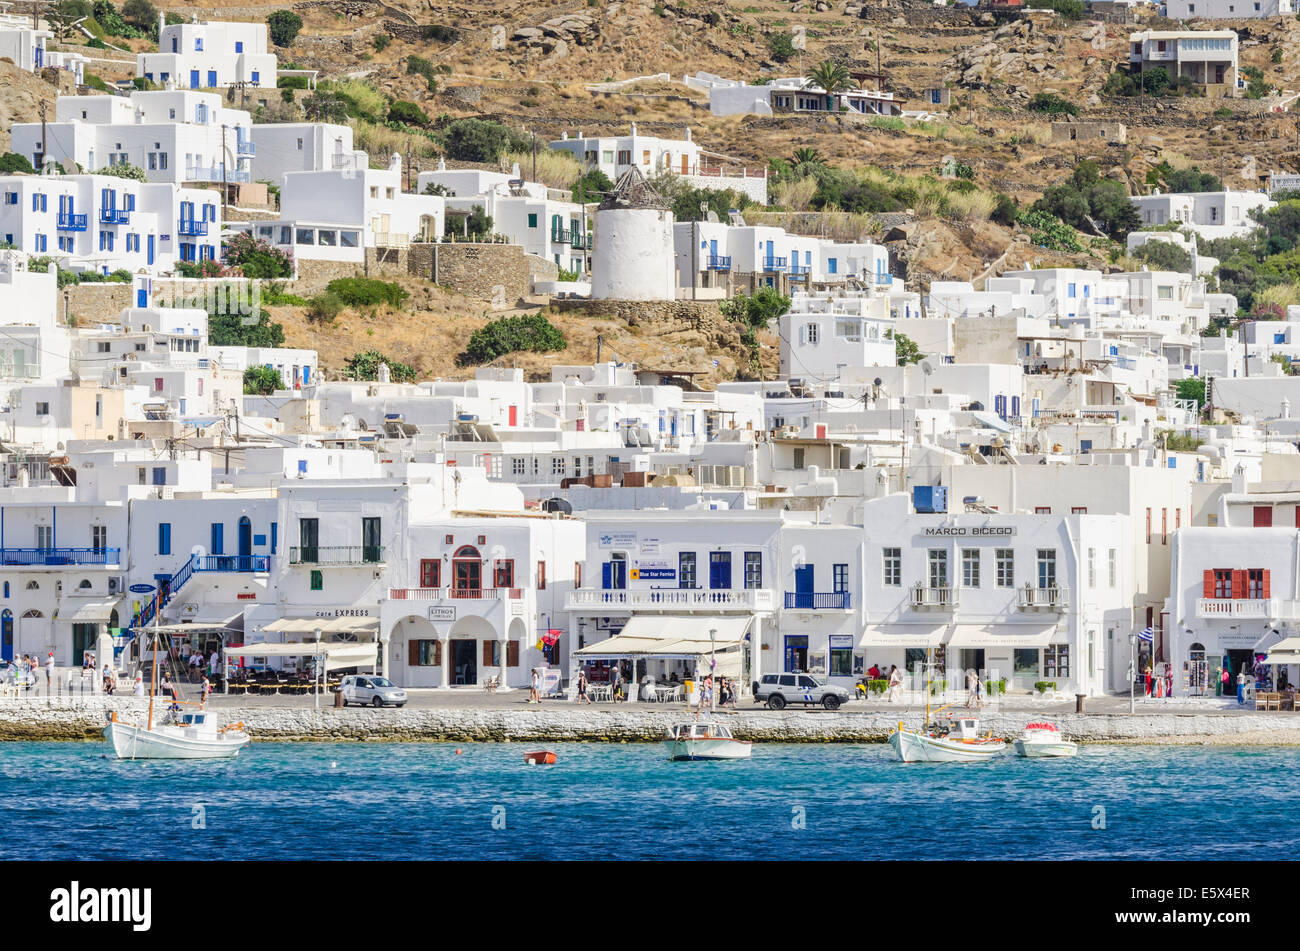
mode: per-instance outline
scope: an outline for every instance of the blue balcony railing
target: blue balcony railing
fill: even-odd
[[[785,270],[788,264],[788,258],[783,256],[781,257],[769,256],[763,260],[763,270],[767,272]]]
[[[5,548],[0,550],[0,564],[11,566],[55,566],[78,565],[120,565],[120,548]]]
[[[190,219],[182,219],[178,225],[178,234],[186,236],[206,236],[208,233],[208,223],[205,221]]]
[[[731,270],[732,264],[732,257],[729,255],[723,255],[711,254],[707,256],[706,269],[711,270],[723,270],[727,271]]]
[[[837,592],[787,592],[785,594],[785,608],[799,610],[849,610],[851,606],[851,593],[847,591]]]
[[[255,155],[255,143],[247,140],[242,140],[237,143],[237,154],[251,156]]]
[[[58,214],[57,223],[57,230],[73,232],[86,232],[88,223],[86,214],[71,214],[62,212]]]
[[[270,572],[270,555],[205,555],[195,557],[194,571],[219,572]]]
[[[793,276],[798,276],[807,275],[811,272],[811,267],[807,265],[792,264],[789,269],[789,273]]]
[[[108,208],[104,208],[100,210],[99,221],[103,224],[130,224],[130,212],[124,209]]]

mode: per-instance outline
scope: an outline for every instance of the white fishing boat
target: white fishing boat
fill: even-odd
[[[1048,722],[1028,723],[1022,735],[1014,741],[1015,750],[1018,755],[1026,757],[1071,757],[1077,754],[1078,744],[1064,738],[1055,724]]]
[[[734,760],[751,758],[751,742],[734,739],[728,726],[712,721],[679,724],[671,727],[664,742],[669,751],[670,760]]]
[[[159,723],[154,720],[155,696],[157,689],[158,657],[163,647],[155,634],[155,639],[147,715],[144,723],[123,721],[114,711],[108,714],[104,734],[119,759],[209,759],[233,757],[252,740],[241,723],[221,728],[215,715],[205,710],[206,696],[198,703],[168,697],[168,709]],[[192,711],[182,710],[186,706],[199,708]]]
[[[889,736],[889,743],[903,762],[980,762],[990,760],[1006,749],[1006,743],[992,736],[991,730],[981,734],[978,717],[950,717],[948,724],[929,724],[920,731],[905,730],[900,722],[897,730]]]
[[[105,733],[119,759],[207,759],[233,757],[252,740],[241,723],[219,728],[214,714],[202,711],[177,713],[173,711],[172,717],[153,725],[126,722],[118,719],[116,713],[110,714]]]

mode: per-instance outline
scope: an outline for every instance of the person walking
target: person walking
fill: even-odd
[[[52,684],[54,676],[55,660],[53,651],[49,651],[47,657],[45,664],[47,694],[52,692]]]
[[[887,701],[891,703],[901,699],[903,680],[903,672],[895,665],[891,665],[889,677],[889,684],[887,696]]]
[[[1165,693],[1166,699],[1171,698],[1173,694],[1173,681],[1174,677],[1172,664],[1166,664],[1166,674],[1165,672],[1166,688]]]
[[[137,671],[135,675],[133,689],[133,695],[137,697],[141,697],[145,696],[145,690],[143,682],[143,678],[141,672]]]
[[[621,671],[617,661],[611,669],[609,678],[611,702],[616,702],[619,698],[620,689]]]
[[[1144,696],[1149,699],[1152,695],[1152,669],[1149,664],[1144,671]]]
[[[966,679],[967,696],[965,706],[968,709],[977,703],[977,697],[979,678],[974,670],[967,670]]]
[[[575,700],[578,703],[590,703],[591,701],[587,693],[587,688],[588,684],[584,668],[579,668],[577,676],[577,682]]]
[[[1237,687],[1237,703],[1240,705],[1244,704],[1244,696],[1246,683],[1247,681],[1244,666],[1239,671],[1236,679]]]
[[[531,703],[535,702],[540,704],[540,675],[535,667],[531,674],[528,702]]]

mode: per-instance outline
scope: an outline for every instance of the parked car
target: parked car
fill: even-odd
[[[779,674],[764,674],[760,681],[754,683],[754,697],[756,702],[765,702],[770,709],[780,710],[790,703],[800,703],[808,706],[820,704],[828,710],[834,710],[850,699],[850,692],[845,688],[832,685],[808,674],[783,673]]]
[[[396,686],[387,678],[371,675],[350,675],[343,678],[340,687],[344,706],[353,703],[380,707],[391,704],[401,708],[408,700],[406,691]]]

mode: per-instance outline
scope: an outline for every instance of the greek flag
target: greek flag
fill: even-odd
[[[1147,642],[1153,642],[1154,632],[1152,627],[1147,627],[1138,633],[1137,637],[1141,640]]]

